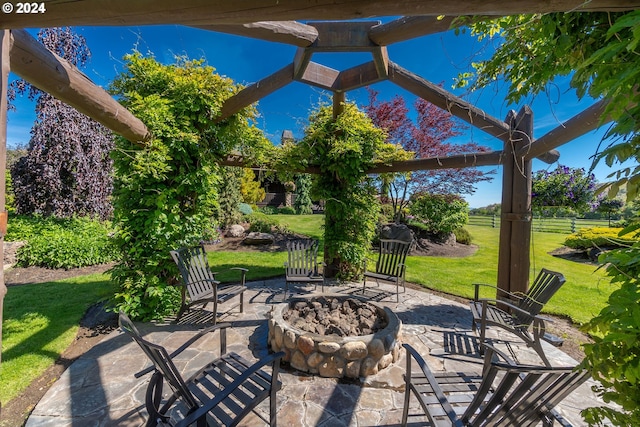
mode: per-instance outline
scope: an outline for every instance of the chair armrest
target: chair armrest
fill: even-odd
[[[188,284],[181,281],[180,283],[170,284],[170,286],[182,287],[186,287],[192,285],[192,284],[209,282],[213,284],[213,285],[217,285],[221,283],[220,282],[216,280],[212,279],[200,279],[202,280],[198,280],[188,283]]]
[[[457,425],[458,419],[454,410],[430,369],[425,361],[417,351],[412,347],[409,344],[403,343],[403,346],[407,352],[407,364],[405,376],[407,382],[406,387],[408,387],[411,379],[411,359],[414,359],[422,371],[422,372],[429,383],[440,405],[451,421],[452,425]]]
[[[219,323],[210,327],[203,329],[186,341],[178,348],[168,355],[172,359],[188,348],[205,335],[216,330],[220,329],[221,337],[220,336],[221,351],[221,355],[226,353],[226,328],[230,327],[232,323],[227,322],[223,323]],[[134,374],[134,378],[139,378],[154,370],[156,368],[152,365]]]
[[[538,315],[534,315],[506,301],[502,300],[481,299],[477,302],[482,302],[482,309],[481,314],[484,318],[486,314],[486,309],[489,303],[500,303],[503,307],[507,307],[512,310],[511,315],[518,313],[533,319],[531,325],[527,325],[527,329],[531,326],[536,339],[540,338],[544,335],[545,329],[545,318]],[[492,304],[492,310],[497,310],[507,314],[510,314]],[[522,327],[526,325],[518,325]]]
[[[480,301],[479,293],[480,287],[486,287],[494,289],[496,293],[497,299],[502,300],[500,296],[502,293],[506,299],[511,301],[518,300],[516,301],[522,300],[522,296],[506,291],[496,286],[487,284],[479,283],[474,283],[474,301]]]
[[[278,363],[279,359],[285,356],[285,352],[277,352],[279,353],[272,354],[262,359],[255,363],[250,367],[240,376],[218,393],[216,393],[215,397],[212,399],[175,425],[175,427],[184,427],[189,426],[198,420],[206,416],[209,411],[218,405],[247,380],[251,375],[255,374],[258,370],[267,365]]]
[[[221,273],[231,271],[240,271],[241,275],[240,281],[243,287],[246,281],[246,274],[249,270],[245,268],[239,267],[232,267],[225,269],[216,271],[211,273],[215,276]],[[222,282],[218,282],[219,285]],[[233,282],[235,281],[230,281]]]

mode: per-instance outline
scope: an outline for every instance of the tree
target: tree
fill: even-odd
[[[611,218],[612,214],[619,212],[624,205],[623,201],[619,199],[609,199],[605,198],[600,200],[598,204],[597,211],[604,213],[607,215],[609,226],[611,226]]]
[[[391,101],[378,101],[376,91],[369,89],[369,104],[364,109],[375,125],[387,131],[388,142],[402,146],[406,150],[415,153],[416,158],[442,157],[459,154],[489,151],[489,148],[471,142],[464,144],[452,144],[445,141],[460,135],[465,126],[451,114],[420,98],[415,101],[414,105],[417,115],[416,124],[408,117],[409,111],[403,98],[397,95]],[[421,171],[415,171],[410,174],[396,174],[393,178],[383,177],[390,192],[390,196],[396,218],[406,205],[408,194],[414,192],[425,192],[435,194],[474,194],[474,184],[492,179],[488,175],[493,172],[485,173],[473,167],[463,169],[448,169]]]
[[[308,174],[298,174],[295,178],[295,184],[296,188],[295,192],[296,196],[294,203],[294,207],[297,214],[312,214],[312,201],[310,195],[312,183],[312,177]]]
[[[112,189],[112,161],[108,155],[114,146],[112,134],[103,126],[77,111],[73,108],[19,79],[11,85],[10,98],[15,99],[16,94],[28,94],[29,98],[36,101],[36,120],[32,130],[27,153],[12,165],[11,170],[17,212],[23,214],[41,214],[46,216],[69,217],[76,215],[108,218],[112,212],[110,200]],[[83,37],[66,28],[41,29],[37,38],[49,49],[78,67],[83,66],[89,58],[90,52]]]
[[[219,174],[220,179],[217,188],[219,204],[218,205],[217,220],[222,227],[226,227],[238,223],[242,217],[242,213],[239,210],[239,205],[243,200],[241,189],[242,179],[244,176],[244,170],[236,167],[220,167]]]
[[[532,188],[532,208],[534,212],[540,215],[546,210],[551,210],[559,208],[569,208],[576,213],[579,214],[592,210],[596,207],[596,201],[595,194],[596,184],[594,175],[586,172],[583,168],[570,168],[566,166],[559,165],[556,169],[550,172],[542,170],[536,172],[533,177]]]
[[[640,39],[640,9],[628,12],[558,13],[508,16],[496,19],[477,18],[470,23],[471,33],[481,39],[495,39],[501,42],[489,59],[472,62],[475,72],[461,74],[457,83],[459,87],[469,85],[471,89],[483,88],[499,80],[507,82],[507,101],[518,102],[525,97],[545,92],[558,76],[571,76],[570,84],[576,91],[579,98],[589,95],[594,98],[606,98],[608,103],[602,117],[603,123],[610,117],[614,122],[606,134],[609,144],[595,156],[594,165],[601,160],[610,166],[630,160],[635,166],[627,167],[611,174],[614,181],[608,184],[611,199],[625,185],[627,190],[627,201],[631,201],[639,194],[640,182],[640,93],[637,89],[637,83],[640,79],[640,57],[638,50]],[[456,25],[462,25],[466,21],[459,21]]]
[[[261,187],[260,182],[256,180],[255,174],[253,170],[249,168],[244,168],[242,178],[240,184],[240,191],[242,195],[242,200],[246,203],[251,205],[255,205],[263,200],[264,200],[266,194],[264,189]]]

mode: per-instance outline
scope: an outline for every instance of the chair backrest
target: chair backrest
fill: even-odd
[[[297,276],[304,277],[318,274],[317,265],[317,258],[319,242],[314,239],[302,239],[300,240],[292,240],[287,242],[287,248],[288,260],[286,268],[286,272],[288,276]]]
[[[144,340],[138,330],[128,316],[124,313],[120,311],[119,318],[119,325],[122,331],[131,337],[141,348],[154,365],[156,372],[159,372],[175,393],[177,393],[190,408],[197,408],[199,404],[187,387],[184,381],[165,348],[151,342]],[[157,386],[162,386],[161,382]]]
[[[565,282],[565,277],[560,273],[548,270],[543,268],[538,275],[535,280],[530,286],[527,292],[518,303],[517,306],[531,315],[526,317],[522,314],[516,314],[519,323],[527,325],[531,323],[534,316],[538,315],[543,307]]]
[[[381,239],[379,249],[378,259],[376,263],[376,273],[397,276],[400,274],[400,266],[404,264],[410,247],[410,243],[405,241],[386,239]]]
[[[184,283],[191,299],[195,300],[199,299],[202,295],[211,295],[215,278],[209,267],[205,249],[201,244],[193,247],[187,247],[169,252],[177,265]]]
[[[471,426],[534,426],[539,424],[541,420],[547,420],[551,418],[551,409],[585,381],[590,376],[586,370],[577,370],[573,367],[548,367],[511,365],[493,362],[484,374],[482,382],[470,405],[466,410],[462,418],[463,424]]]

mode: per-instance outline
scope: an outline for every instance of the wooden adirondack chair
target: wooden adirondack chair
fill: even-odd
[[[431,425],[436,427],[449,426],[461,427],[466,426],[493,426],[533,427],[540,423],[544,426],[551,426],[556,419],[566,427],[572,426],[568,421],[559,415],[553,408],[589,377],[588,372],[584,370],[577,370],[573,367],[549,367],[516,365],[503,354],[491,346],[486,346],[483,375],[448,372],[434,373],[414,348],[407,344],[403,344],[407,352],[407,362],[405,378],[405,393],[402,425],[407,426],[410,397],[412,393],[418,400]],[[417,363],[418,368],[413,370],[412,359]]]
[[[497,292],[498,299],[479,299],[479,287],[489,285],[475,284],[475,296],[470,305],[473,316],[472,328],[480,334],[480,343],[486,343],[486,327],[491,326],[499,327],[514,334],[520,338],[536,351],[546,365],[551,366],[542,347],[541,339],[551,340],[551,337],[546,334],[545,321],[539,314],[542,308],[565,282],[564,276],[560,273],[548,270],[543,268],[529,289],[526,294],[516,295],[490,285]]]
[[[317,261],[319,241],[313,239],[307,240],[292,240],[287,242],[287,248],[288,260],[284,263],[285,273],[285,299],[288,293],[289,283],[313,283],[317,286],[319,282],[322,286],[322,290],[324,293],[324,275],[318,270],[321,263]]]
[[[399,299],[399,287],[401,283],[406,292],[405,279],[405,262],[411,243],[399,240],[381,239],[379,248],[378,257],[373,271],[367,271],[367,266],[365,261],[363,284],[363,294],[366,289],[367,279],[374,279],[378,285],[380,281],[392,283],[396,285],[397,302]]]
[[[215,275],[221,272],[212,272],[209,266],[204,246],[199,245],[193,247],[183,248],[169,252],[179,268],[182,279],[182,286],[181,291],[182,299],[181,306],[175,321],[178,322],[185,311],[191,307],[200,305],[204,308],[209,303],[213,303],[213,322],[216,323],[218,314],[218,305],[238,296],[240,300],[235,304],[228,304],[225,313],[229,313],[233,308],[238,307],[243,313],[243,294],[246,289],[245,280],[247,269],[232,266],[231,270],[239,271],[241,276],[239,284],[226,284],[222,285],[215,279]]]
[[[276,392],[282,387],[278,377],[280,359],[284,356],[284,352],[272,354],[252,364],[237,354],[226,352],[226,330],[231,324],[222,323],[203,330],[170,355],[163,347],[143,339],[138,330],[126,314],[120,313],[119,320],[120,328],[138,344],[153,364],[152,368],[139,372],[137,378],[149,372],[154,372],[147,388],[145,403],[149,416],[146,427],[170,425],[185,427],[196,423],[197,427],[213,425],[235,426],[261,402],[267,398],[270,398],[270,426],[276,426]],[[217,330],[220,334],[220,356],[203,367],[189,378],[184,379],[172,360],[201,337]],[[167,396],[163,395],[163,383],[168,384],[171,389],[171,394]],[[186,418],[179,420],[170,420],[171,416],[175,416],[181,414]],[[179,405],[183,405],[182,411],[172,411]],[[264,370],[265,366],[271,366],[271,373]]]

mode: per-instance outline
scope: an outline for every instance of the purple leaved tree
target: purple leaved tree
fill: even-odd
[[[38,214],[46,216],[70,217],[75,215],[97,217],[104,220],[112,214],[110,200],[112,189],[112,161],[108,155],[113,148],[113,136],[108,129],[64,103],[22,80],[12,82],[8,97],[13,100],[17,94],[26,95],[36,103],[36,119],[32,129],[27,154],[15,163],[11,169],[17,212],[21,214]],[[69,28],[53,28],[40,30],[38,38],[47,48],[77,67],[83,66],[91,55],[83,37],[75,33]]]

